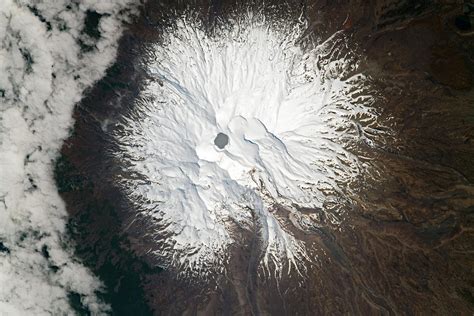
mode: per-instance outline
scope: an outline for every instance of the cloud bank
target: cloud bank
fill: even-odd
[[[114,60],[123,23],[134,13],[136,0],[98,1],[93,0],[77,1],[58,0],[52,1],[14,0],[2,0],[0,7],[0,285],[0,311],[9,315],[23,314],[68,314],[72,312],[69,297],[80,297],[81,304],[95,314],[105,313],[110,308],[98,299],[95,293],[102,288],[101,282],[74,257],[65,237],[66,212],[64,203],[58,195],[53,178],[53,165],[63,141],[67,137],[73,122],[71,117],[74,105],[80,100],[84,90],[102,77],[106,69]]]

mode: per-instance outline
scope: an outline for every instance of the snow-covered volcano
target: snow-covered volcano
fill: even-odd
[[[308,257],[307,245],[292,234],[293,229],[303,229],[316,224],[316,218],[297,212],[297,206],[323,209],[326,202],[344,195],[345,186],[362,170],[358,159],[347,149],[363,135],[364,123],[375,120],[369,105],[373,99],[370,95],[366,78],[357,72],[357,61],[348,48],[349,41],[341,31],[318,43],[303,42],[304,23],[268,22],[263,18],[245,17],[210,32],[193,19],[182,19],[164,35],[163,41],[153,47],[154,58],[147,66],[149,78],[133,111],[123,119],[115,135],[127,166],[126,172],[133,175],[122,179],[121,184],[129,197],[145,215],[156,221],[156,230],[148,233],[155,234],[161,249],[155,253],[165,264],[191,273],[225,266],[230,245],[241,242],[235,237],[236,230],[258,229],[261,248],[260,260],[263,267],[275,267],[278,272],[285,266],[299,267]],[[275,211],[275,205],[286,207],[288,214],[284,218]],[[289,220],[293,225],[283,224]]]

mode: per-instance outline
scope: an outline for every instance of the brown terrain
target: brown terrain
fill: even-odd
[[[258,0],[244,5],[225,0],[161,2],[151,0],[143,6],[142,13],[124,34],[116,64],[110,68],[105,78],[90,91],[75,111],[76,124],[70,139],[65,143],[56,170],[59,188],[70,212],[70,230],[77,243],[77,253],[103,279],[107,289],[104,298],[118,315],[303,315],[474,315],[474,91],[473,87],[474,53],[474,35],[459,29],[454,20],[465,13],[462,1],[408,0],[300,0],[278,5],[290,15],[302,13],[310,21],[307,36],[327,37],[343,29],[362,58],[361,70],[372,78],[378,94],[374,105],[380,113],[380,118],[394,131],[373,147],[361,145],[354,149],[372,170],[350,185],[351,202],[343,206],[342,224],[330,224],[328,210],[301,210],[320,214],[321,226],[299,236],[313,246],[316,259],[303,276],[293,273],[277,280],[258,274],[258,240],[252,231],[242,232],[242,245],[235,246],[227,274],[214,277],[212,282],[176,279],[175,272],[162,270],[143,250],[153,248],[153,239],[146,233],[151,224],[146,219],[130,224],[135,212],[114,183],[121,171],[110,154],[114,145],[104,121],[112,123],[129,110],[145,76],[140,63],[148,53],[147,44],[159,40],[161,30],[176,12],[189,7],[208,18],[210,25],[229,10],[241,6],[262,7]],[[265,1],[268,7],[279,1]]]

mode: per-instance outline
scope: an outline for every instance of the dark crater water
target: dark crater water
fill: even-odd
[[[333,225],[327,215],[320,213],[322,226],[304,238],[319,250],[318,260],[303,279],[295,275],[286,276],[278,281],[255,277],[255,271],[241,268],[253,258],[249,249],[238,249],[242,257],[230,267],[231,273],[211,284],[176,279],[174,272],[159,268],[147,251],[154,248],[153,239],[146,234],[149,223],[144,219],[135,217],[136,212],[117,185],[124,169],[111,154],[116,145],[109,132],[124,113],[131,113],[145,75],[143,61],[153,56],[148,44],[155,43],[173,18],[188,8],[201,15],[209,26],[232,10],[263,7],[259,1],[235,4],[231,1],[149,1],[142,7],[140,16],[130,24],[121,41],[117,60],[74,110],[75,125],[56,163],[55,175],[59,190],[67,205],[70,217],[68,229],[76,244],[76,253],[103,281],[107,288],[101,297],[111,305],[114,315],[193,314],[351,315],[394,314],[472,315],[474,311],[474,105],[473,79],[474,55],[474,37],[456,22],[470,14],[463,5],[432,1],[375,0],[371,1],[354,0],[350,1],[264,1],[269,15],[283,12],[296,18],[301,14],[310,22],[306,35],[326,38],[339,30],[345,32],[363,58],[361,68],[370,77],[379,94],[375,105],[380,111],[380,119],[388,123],[394,132],[375,150],[361,147],[357,151],[374,172],[365,174],[356,188],[342,225]],[[95,36],[100,15],[90,13],[86,28]],[[87,315],[79,295],[71,294],[70,300],[79,314]],[[0,252],[10,251],[0,242]]]
[[[220,149],[224,149],[228,143],[229,142],[229,138],[226,134],[222,133],[218,133],[215,139],[214,140],[214,144]]]

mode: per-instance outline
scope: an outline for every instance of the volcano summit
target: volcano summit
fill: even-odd
[[[357,62],[347,47],[347,39],[340,31],[322,43],[310,43],[305,47],[300,43],[306,23],[271,22],[260,16],[246,15],[209,30],[195,19],[183,17],[168,29],[161,42],[152,47],[153,57],[147,64],[148,79],[131,114],[125,115],[115,136],[120,145],[115,155],[128,166],[124,173],[137,173],[138,177],[122,179],[121,184],[130,200],[135,201],[142,214],[157,221],[152,233],[161,236],[159,249],[154,250],[163,265],[179,268],[180,273],[191,274],[224,269],[229,257],[228,247],[240,241],[235,237],[238,230],[257,230],[261,253],[259,260],[262,268],[279,276],[284,266],[300,269],[309,259],[307,245],[290,231],[295,229],[303,231],[317,224],[317,220],[299,212],[298,208],[324,208],[325,203],[343,198],[346,185],[358,175],[362,167],[357,158],[347,148],[360,139],[365,125],[375,122],[375,115],[370,106],[372,101],[366,77],[357,73]],[[279,206],[286,214],[275,212]]]

